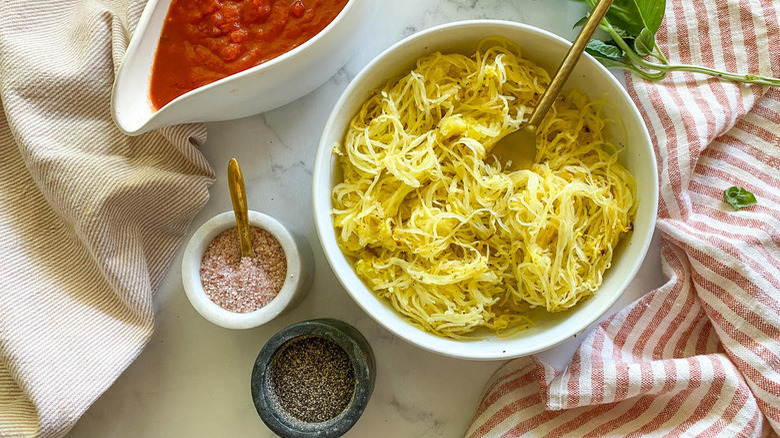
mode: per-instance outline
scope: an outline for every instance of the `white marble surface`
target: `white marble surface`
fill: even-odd
[[[304,232],[314,250],[317,270],[314,287],[305,301],[294,311],[261,328],[239,332],[214,327],[198,315],[187,302],[180,280],[181,249],[156,297],[157,313],[156,331],[145,351],[79,421],[69,437],[273,437],[254,411],[248,386],[253,362],[264,342],[276,331],[293,322],[318,317],[336,317],[357,326],[373,345],[378,365],[376,387],[365,414],[346,437],[455,437],[463,434],[486,381],[501,362],[472,362],[452,359],[425,352],[394,337],[365,315],[342,289],[324,259],[314,229],[310,204],[311,178],[314,150],[329,111],[350,79],[379,52],[409,34],[437,24],[464,19],[489,18],[513,20],[535,25],[571,39],[575,33],[570,26],[581,15],[582,5],[565,0],[376,0],[376,10],[360,49],[335,77],[311,94],[275,111],[241,120],[208,124],[209,140],[202,151],[217,171],[218,180],[212,189],[210,202],[195,219],[189,233],[213,215],[231,208],[225,180],[227,160],[234,155],[242,165],[248,187],[250,208],[268,213]],[[613,312],[662,282],[657,239],[641,271]],[[565,366],[581,336],[540,355],[558,368]]]

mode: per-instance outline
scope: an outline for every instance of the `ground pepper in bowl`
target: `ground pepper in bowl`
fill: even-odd
[[[277,401],[284,411],[294,418],[307,423],[321,423],[336,417],[346,409],[353,397],[355,389],[355,372],[351,361],[344,349],[331,339],[319,336],[305,336],[288,341],[275,355],[270,365],[270,377],[271,387]]]
[[[259,227],[250,226],[252,245],[256,254],[255,258],[241,257],[237,227],[229,228],[218,235],[207,247],[202,258],[200,270],[200,277],[203,289],[212,301],[227,310],[238,313],[248,313],[263,307],[276,297],[283,285],[287,274],[287,260],[281,244],[271,233]]]

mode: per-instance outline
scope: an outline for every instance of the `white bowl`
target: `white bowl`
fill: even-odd
[[[499,35],[515,41],[524,56],[553,72],[570,46],[569,42],[549,32],[520,23],[486,20],[475,20],[442,25],[411,36],[391,47],[377,57],[352,81],[335,106],[325,127],[315,159],[313,178],[313,205],[316,225],[321,243],[331,267],[352,298],[379,323],[401,338],[427,350],[453,357],[484,360],[506,359],[536,353],[556,345],[582,332],[608,310],[632,280],[642,263],[651,240],[655,223],[658,193],[655,158],[650,138],[638,111],[621,85],[607,70],[590,56],[583,56],[567,83],[567,88],[577,88],[595,99],[604,98],[614,106],[614,111],[605,113],[613,118],[622,118],[628,138],[617,132],[611,134],[613,140],[627,145],[619,159],[637,180],[639,204],[633,232],[622,240],[616,251],[611,268],[606,272],[602,286],[596,294],[568,311],[534,318],[537,326],[508,337],[487,336],[472,340],[460,341],[437,336],[412,326],[386,302],[377,298],[356,275],[350,262],[339,249],[332,221],[331,189],[340,180],[340,172],[332,153],[333,145],[342,140],[349,122],[372,91],[413,68],[418,58],[433,51],[473,53],[479,40],[488,36]]]
[[[250,329],[264,324],[297,305],[309,290],[313,279],[314,264],[311,249],[305,239],[292,232],[274,218],[255,211],[248,211],[250,225],[264,229],[274,236],[282,246],[287,262],[287,276],[277,296],[263,307],[252,312],[238,313],[227,310],[215,303],[207,296],[200,279],[200,269],[203,254],[208,246],[221,232],[236,226],[235,217],[233,211],[228,211],[214,217],[205,223],[195,232],[184,251],[182,265],[182,279],[186,295],[196,311],[209,321],[219,326],[231,329]]]
[[[149,95],[152,68],[162,27],[172,0],[149,0],[140,19],[119,69],[112,93],[111,106],[112,116],[117,126],[126,134],[136,135],[164,126],[182,123],[235,119],[270,110],[288,103],[308,93],[325,82],[342,66],[360,41],[364,25],[368,20],[374,0],[349,0],[342,11],[327,27],[303,44],[269,61],[183,94],[158,110],[153,107]]]

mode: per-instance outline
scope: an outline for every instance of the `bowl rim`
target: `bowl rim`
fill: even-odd
[[[230,329],[251,329],[269,322],[284,312],[293,302],[300,282],[303,277],[300,251],[292,234],[284,225],[272,217],[250,209],[248,213],[250,226],[259,227],[269,232],[282,246],[287,264],[287,271],[285,281],[276,296],[264,306],[251,312],[243,313],[233,312],[223,308],[214,302],[207,296],[200,279],[200,269],[203,253],[216,236],[228,229],[236,226],[234,212],[227,211],[214,216],[199,227],[189,241],[183,254],[181,273],[185,294],[193,307],[203,318],[216,325]]]
[[[375,321],[396,336],[422,349],[449,357],[474,360],[503,360],[535,354],[554,347],[586,331],[618,301],[641,267],[651,244],[657,216],[658,187],[655,183],[651,198],[641,201],[651,203],[651,215],[648,226],[649,230],[643,241],[635,243],[641,245],[640,256],[617,287],[618,293],[605,302],[594,312],[587,317],[579,318],[573,329],[557,336],[548,337],[535,348],[516,352],[508,348],[499,353],[483,352],[463,347],[479,339],[462,341],[438,336],[448,348],[431,344],[425,337],[406,335],[395,321],[387,321],[377,316],[371,309],[370,300],[380,300],[360,281],[366,291],[353,291],[337,266],[336,254],[328,248],[338,244],[330,235],[334,236],[331,205],[318,197],[317,181],[322,180],[321,173],[330,174],[332,150],[333,145],[325,143],[341,109],[351,97],[357,87],[374,67],[401,47],[426,38],[430,35],[446,29],[490,26],[518,28],[569,46],[571,42],[551,32],[527,24],[503,20],[478,19],[452,22],[432,27],[406,37],[383,51],[369,62],[352,80],[333,107],[319,141],[313,168],[312,189],[313,210],[316,230],[328,263],[343,287],[356,303]],[[623,85],[609,70],[585,52],[583,58],[594,64],[606,80],[620,90],[621,96],[629,102],[632,110],[630,115],[638,120],[642,129],[641,136],[648,148],[651,171],[654,176],[658,173],[652,141],[641,114]],[[402,315],[398,315],[401,319],[405,329],[436,336],[413,325]],[[397,314],[396,309],[390,309]]]
[[[328,25],[302,44],[276,57],[247,69],[227,76],[210,83],[189,91],[175,98],[158,109],[151,104],[149,87],[145,90],[144,97],[148,102],[152,116],[142,126],[148,124],[152,118],[168,114],[165,110],[193,95],[222,85],[232,80],[255,74],[260,71],[273,68],[279,64],[286,64],[290,58],[302,53],[312,51],[311,47],[324,38],[324,35],[339,25],[354,8],[356,3],[370,0],[348,0],[345,6]],[[155,9],[162,0],[149,0],[140,17],[115,76],[112,86],[111,95],[111,113],[115,123],[124,132],[124,128],[117,122],[116,110],[117,85],[125,67],[127,59],[135,57],[140,46],[140,42],[147,30]],[[156,57],[160,37],[158,34],[155,46],[154,57]],[[151,80],[152,71],[154,67],[154,58],[151,63],[151,69],[147,72]],[[170,10],[170,3],[165,14],[166,18]]]

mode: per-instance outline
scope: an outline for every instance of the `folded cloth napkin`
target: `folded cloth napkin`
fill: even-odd
[[[0,117],[0,333],[0,437],[63,436],[92,402],[104,392],[140,352],[151,335],[154,315],[152,295],[160,283],[191,219],[207,200],[214,174],[195,146],[206,140],[203,125],[176,127],[133,138],[122,135],[111,121],[109,102],[113,77],[145,2],[136,0],[1,0],[0,5],[0,96],[4,113]]]
[[[780,433],[780,170],[780,89],[733,84],[697,75],[676,73],[658,84],[627,75],[627,89],[639,108],[653,138],[658,162],[660,190],[658,229],[662,237],[662,257],[667,283],[601,323],[587,336],[566,369],[560,373],[535,358],[525,358],[508,363],[492,377],[467,432],[467,437],[650,436],[765,436]],[[780,4],[771,0],[669,0],[658,42],[671,59],[729,70],[780,77]],[[759,204],[737,211],[723,201],[723,190],[736,184],[756,194]]]

